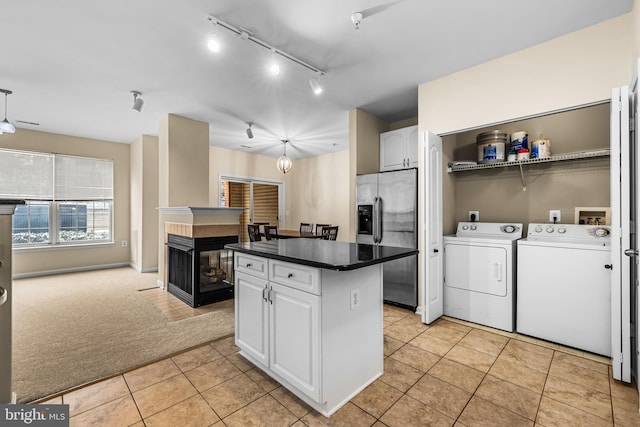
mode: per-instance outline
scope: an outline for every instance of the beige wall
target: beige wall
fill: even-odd
[[[338,240],[348,240],[350,233],[348,221],[348,200],[349,188],[343,184],[348,181],[349,166],[349,154],[347,150],[306,159],[294,160],[292,170],[285,175],[277,170],[275,158],[216,147],[210,147],[209,198],[211,206],[218,206],[219,194],[219,174],[284,183],[285,205],[285,214],[284,223],[286,229],[299,229],[299,222],[330,223],[340,226]]]
[[[159,135],[159,206],[165,207],[186,206],[207,206],[208,202],[209,188],[208,184],[209,170],[208,152],[209,148],[209,124],[171,114],[161,117]]]
[[[14,251],[13,262],[13,275],[40,274],[68,269],[80,269],[129,263],[129,247],[122,247],[121,242],[129,239],[130,222],[129,215],[130,208],[129,175],[129,145],[92,139],[61,135],[24,129],[18,129],[15,134],[3,134],[0,138],[0,146],[4,148],[82,156],[97,158],[112,159],[114,163],[114,244],[108,245],[73,247],[39,248]]]
[[[337,240],[344,241],[354,241],[355,232],[350,231],[349,218],[351,211],[349,201],[349,197],[351,190],[345,183],[349,182],[349,151],[345,150],[340,152],[297,160],[291,174],[291,179],[287,185],[287,209],[289,213],[287,220],[288,228],[298,229],[300,222],[305,222],[330,224],[339,226]]]
[[[158,137],[142,135],[131,144],[130,151],[131,226],[130,249],[131,263],[133,267],[142,272],[155,271],[158,267],[158,173]]]
[[[632,16],[627,14],[535,46],[421,85],[419,89],[419,120],[421,131],[429,130],[437,134],[448,133],[528,116],[608,99],[611,93],[611,88],[627,84],[631,77]]]
[[[350,111],[349,115],[350,131],[350,155],[355,158],[356,165],[355,175],[360,174],[375,173],[379,171],[380,160],[379,137],[380,133],[384,132],[389,130],[389,123],[375,117],[368,113],[357,109]]]
[[[633,34],[632,41],[633,39],[632,54],[632,60],[638,60],[640,57],[640,0],[635,0],[634,3],[632,13],[631,11],[633,22]],[[632,64],[635,68],[636,63]]]

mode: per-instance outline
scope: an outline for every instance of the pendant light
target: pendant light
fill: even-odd
[[[283,144],[283,153],[279,158],[277,161],[276,166],[277,164],[277,169],[284,174],[288,173],[291,169],[292,167],[292,163],[291,159],[287,157],[286,152],[286,143],[290,141],[286,140],[282,140]]]
[[[0,89],[0,92],[5,94],[5,116],[4,120],[0,122],[0,134],[5,133],[15,133],[15,126],[8,121],[7,116],[7,96],[11,94],[12,94],[12,90]]]

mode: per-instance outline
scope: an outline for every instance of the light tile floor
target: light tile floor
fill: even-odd
[[[71,426],[293,426],[478,426],[640,426],[638,411],[638,393],[635,387],[613,380],[608,359],[526,337],[508,333],[449,318],[442,318],[430,325],[421,324],[419,316],[393,306],[384,306],[384,375],[359,394],[328,419],[320,415],[239,355],[231,336],[143,367],[64,394],[46,402],[70,404]],[[201,310],[182,307],[164,292],[151,292],[146,296],[168,316],[197,316]]]

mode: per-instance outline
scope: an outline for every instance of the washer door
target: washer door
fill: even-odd
[[[479,245],[471,243],[460,244],[456,243],[446,243],[445,248],[445,278],[444,282],[447,287],[498,296],[507,296],[507,269],[508,255],[506,247]]]

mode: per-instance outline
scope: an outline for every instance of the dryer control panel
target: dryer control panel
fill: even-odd
[[[523,233],[523,226],[519,223],[499,223],[477,222],[459,222],[457,229],[456,236],[461,237],[495,238],[500,239],[516,240],[521,238]]]

